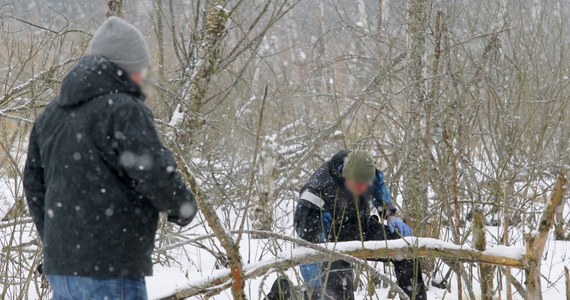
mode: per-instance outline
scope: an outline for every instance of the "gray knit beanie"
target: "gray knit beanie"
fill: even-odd
[[[89,53],[92,55],[99,55],[104,57],[115,64],[128,73],[140,71],[150,66],[150,54],[148,46],[143,35],[137,28],[120,18],[112,16],[105,21],[102,25],[95,33],[91,41]]]

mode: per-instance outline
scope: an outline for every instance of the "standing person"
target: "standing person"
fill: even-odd
[[[366,152],[357,150],[350,152],[339,152],[321,166],[310,178],[301,191],[294,218],[295,229],[300,238],[313,243],[394,239],[412,234],[411,228],[395,215],[397,210],[392,205],[390,195],[385,185],[383,173],[376,169],[374,159]],[[344,261],[335,261],[324,264],[310,264],[301,266],[301,274],[309,290],[305,298],[315,300],[354,300],[354,272],[350,264]],[[419,265],[411,260],[394,260],[394,264],[398,284],[413,300],[427,299],[426,292]],[[387,220],[388,227],[379,222],[378,218],[371,217],[371,203],[378,210],[380,217]]]
[[[195,200],[178,173],[173,155],[162,145],[155,127],[153,115],[143,102],[144,98],[141,88],[150,61],[148,45],[140,31],[121,19],[111,16],[95,33],[90,46],[90,55],[83,57],[63,79],[59,95],[51,101],[35,122],[30,136],[28,154],[24,174],[24,187],[29,209],[43,244],[43,271],[51,284],[55,300],[72,299],[147,299],[144,277],[152,274],[151,254],[153,250],[159,212],[167,212],[169,220],[183,226],[191,222],[197,211]]]

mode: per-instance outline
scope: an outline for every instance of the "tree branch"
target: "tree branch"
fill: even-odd
[[[32,219],[30,218],[22,218],[24,219],[17,220],[13,220],[5,222],[0,222],[0,229],[16,226],[18,225],[32,223]]]
[[[217,215],[214,209],[207,200],[204,194],[200,189],[195,179],[192,175],[188,164],[184,158],[180,155],[178,155],[179,161],[183,163],[181,170],[186,179],[189,184],[197,202],[200,210],[206,219],[210,227],[220,242],[226,253],[230,269],[230,275],[232,279],[232,293],[235,300],[247,299],[244,292],[244,278],[243,265],[240,253],[239,252],[239,245],[235,242],[233,238],[223,226],[221,221]]]
[[[538,232],[525,234],[526,244],[526,252],[525,259],[527,267],[525,268],[526,282],[526,292],[525,299],[530,300],[542,300],[540,270],[542,257],[549,233],[552,228],[556,211],[562,202],[567,186],[567,181],[565,177],[564,171],[560,171],[550,201],[545,209],[540,222]]]
[[[522,268],[524,254],[521,248],[501,246],[484,251],[480,251],[430,238],[409,238],[396,240],[365,242],[362,249],[362,242],[345,242],[333,244],[325,244],[315,245],[295,238],[268,232],[248,230],[244,232],[271,237],[275,237],[302,245],[304,247],[295,249],[283,256],[268,258],[256,263],[244,266],[244,279],[252,279],[266,274],[271,271],[285,270],[303,264],[336,260],[344,260],[357,265],[363,266],[372,271],[375,276],[385,279],[385,275],[370,267],[363,259],[391,259],[396,260],[423,257],[439,257],[457,261],[471,262]],[[164,299],[181,299],[205,293],[219,292],[229,286],[228,282],[231,278],[231,271],[227,270],[192,284],[188,288],[183,289]]]

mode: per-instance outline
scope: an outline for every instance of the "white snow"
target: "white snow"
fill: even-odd
[[[498,256],[508,257],[516,259],[522,259],[524,256],[526,252],[525,247],[521,245],[513,246],[509,246],[497,245],[486,250],[482,253],[489,255]]]
[[[175,127],[181,123],[184,118],[184,114],[182,110],[181,109],[180,105],[177,105],[173,112],[170,120],[169,125]]]

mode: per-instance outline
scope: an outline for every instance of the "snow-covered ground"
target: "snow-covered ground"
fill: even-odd
[[[157,299],[171,294],[178,290],[200,283],[212,276],[225,271],[218,268],[215,257],[207,250],[190,244],[167,252],[178,262],[167,266],[156,265],[154,275],[146,279],[150,299]],[[570,266],[570,242],[556,241],[551,238],[548,243],[542,267],[542,287],[544,298],[550,300],[565,299],[564,266]],[[244,262],[249,265],[278,256],[287,256],[294,252],[292,245],[282,241],[277,244],[273,241],[262,239],[252,239],[245,234],[240,249]],[[26,243],[35,238],[32,224],[29,223],[0,229],[0,249],[10,245]],[[0,218],[4,216],[7,210],[14,202],[15,197],[21,196],[20,183],[13,180],[0,178]],[[246,282],[246,289],[249,299],[262,299],[279,273],[270,273],[265,276]],[[281,201],[281,205],[275,210],[279,233],[291,236],[293,232],[291,225],[292,217],[293,199]],[[10,266],[14,268],[9,274],[15,274],[31,269],[40,258],[31,254],[37,248],[32,245],[26,247],[25,255],[13,254]],[[430,285],[428,291],[429,299],[457,299],[457,290],[456,281],[453,276],[449,281],[451,288],[447,291]],[[378,286],[374,296],[368,297],[364,289],[360,288],[356,299],[387,299],[389,288]],[[487,226],[489,247],[495,245],[495,241],[502,231],[501,227]],[[472,264],[462,264],[474,278],[473,290],[476,296],[479,292],[477,269]],[[509,252],[523,247],[522,232],[514,228],[510,234],[518,248],[509,248]],[[39,282],[32,282],[26,293],[30,299],[37,299],[41,291]],[[207,227],[199,226],[185,232],[191,238],[211,233]],[[284,272],[294,283],[301,283],[297,267]],[[15,285],[9,288],[8,299],[13,298],[9,295],[17,295],[21,286]],[[522,271],[512,270],[513,277],[520,282],[524,282]],[[211,299],[231,299],[230,291],[225,291]],[[390,268],[384,268],[383,263],[375,263],[377,267],[390,273]],[[445,240],[449,240],[449,232],[443,230],[441,235]],[[436,276],[441,277],[448,270],[444,266]],[[215,239],[204,243],[205,246],[217,244]],[[523,299],[521,295],[515,294],[513,299]],[[501,252],[502,248],[495,248],[491,251]],[[0,291],[8,287],[1,285],[2,280],[0,284]],[[570,211],[568,203],[565,211]],[[468,239],[465,247],[470,247]],[[218,211],[220,216],[224,215],[222,211]],[[230,215],[230,220],[237,217]],[[194,297],[191,299],[201,299],[201,297]],[[466,231],[471,224],[467,223]],[[504,286],[504,277],[501,281]],[[198,216],[196,223],[200,221]]]
[[[15,197],[15,193],[18,189],[17,184],[13,179],[0,177],[0,219],[4,217],[14,202]]]
[[[209,276],[214,276],[218,271],[214,266],[215,261],[206,259],[206,253],[202,250],[195,250],[196,259],[201,256],[202,270],[192,272],[191,268],[164,267],[156,266],[155,275],[147,278],[147,285],[150,299],[156,299],[170,295],[178,289],[187,288],[204,280]],[[542,269],[542,288],[545,299],[560,300],[565,299],[564,266],[570,266],[570,242],[564,241],[557,241],[550,239]],[[276,272],[265,277],[247,281],[246,290],[250,299],[260,299],[260,288],[266,293],[277,276]],[[244,240],[241,244],[241,252],[245,261],[248,257],[255,258],[250,263],[263,259],[262,249],[266,247],[267,240]],[[456,281],[452,278],[450,291],[445,290],[430,286],[428,292],[429,299],[457,299]],[[367,297],[362,289],[358,292],[356,299],[387,299],[389,288],[377,287],[375,295],[371,298]],[[285,272],[293,282],[299,282],[299,272],[295,269]],[[231,294],[227,291],[212,298],[221,300],[226,299],[232,299]],[[512,270],[513,277],[521,282],[525,282],[521,271]],[[464,264],[464,268],[470,268],[473,276],[477,277],[477,269]],[[480,292],[477,284],[473,288],[476,298]],[[521,295],[515,294],[512,299],[524,299]],[[496,231],[496,228],[489,227],[488,232]],[[378,263],[378,267],[382,268],[382,263]],[[200,299],[198,296],[191,299]],[[254,255],[250,256],[252,251]]]

